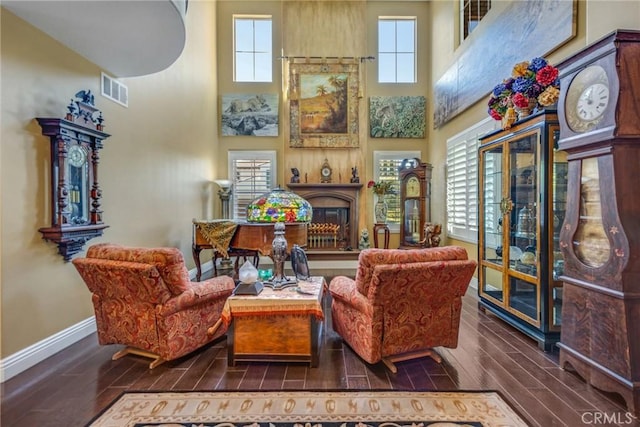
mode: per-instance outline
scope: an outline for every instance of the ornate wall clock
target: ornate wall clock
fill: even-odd
[[[51,152],[50,160],[51,226],[39,229],[44,239],[57,243],[59,253],[68,262],[74,254],[80,251],[87,240],[103,235],[103,229],[109,226],[103,223],[100,201],[101,192],[98,182],[99,151],[103,146],[103,141],[110,136],[102,131],[102,115],[93,105],[93,98],[89,92],[81,91],[76,96],[80,98],[70,104],[68,113],[65,119],[55,118],[37,118],[44,135],[49,137]]]
[[[560,245],[564,259],[564,271],[560,278],[563,282],[562,329],[560,348],[560,365],[572,365],[580,375],[597,388],[622,394],[631,412],[638,415],[640,408],[640,340],[637,326],[640,322],[640,248],[638,220],[640,213],[640,199],[636,194],[638,167],[640,163],[640,110],[637,106],[640,95],[640,31],[618,30],[587,47],[558,65],[561,81],[561,92],[559,105],[560,131],[559,148],[568,152],[568,178],[566,215],[560,235]]]

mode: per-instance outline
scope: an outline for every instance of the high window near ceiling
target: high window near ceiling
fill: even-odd
[[[484,16],[487,14],[491,7],[491,0],[460,0],[461,28],[461,36],[462,40],[466,39],[469,35],[477,26]]]
[[[390,231],[399,232],[400,228],[401,213],[400,194],[399,167],[404,159],[415,158],[420,158],[420,152],[416,151],[374,151],[373,167],[374,179],[375,182],[387,181],[391,182],[394,193],[386,195],[384,199],[388,205],[387,221]],[[374,210],[371,211],[372,219],[374,216]],[[368,191],[373,191],[369,188]]]
[[[271,16],[246,16],[234,15],[233,19],[234,43],[234,82],[272,82],[273,57],[272,50],[272,20]]]
[[[276,151],[238,151],[232,150],[228,152],[229,178],[233,185],[232,189],[231,208],[233,220],[246,220],[246,215],[247,207],[249,203],[261,195],[270,191],[276,187]]]
[[[416,32],[416,17],[378,17],[378,83],[416,83],[416,41],[417,37]]]
[[[490,118],[486,119],[447,140],[446,174],[447,230],[447,236],[473,243],[477,243],[478,221],[478,150],[480,137],[498,128],[498,122]]]

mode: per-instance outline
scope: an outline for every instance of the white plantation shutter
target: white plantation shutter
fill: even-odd
[[[233,183],[232,204],[232,217],[236,220],[246,220],[246,209],[249,203],[259,196],[272,190],[276,185],[275,179],[276,155],[275,151],[229,151],[229,163],[230,179]]]
[[[398,169],[403,159],[411,158],[420,158],[420,152],[412,151],[374,151],[374,176],[373,180],[376,182],[385,181],[390,181],[394,190],[394,194],[386,195],[385,198],[388,207],[387,220],[390,230],[399,231],[400,220],[401,214],[400,197],[399,174]],[[363,183],[366,186],[369,180]],[[366,189],[371,193],[372,189]]]
[[[447,145],[446,175],[447,225],[447,234],[452,237],[473,243],[477,242],[478,222],[478,155],[479,137],[497,128],[498,122],[488,118],[448,140]]]

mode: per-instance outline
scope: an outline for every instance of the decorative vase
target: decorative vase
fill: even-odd
[[[532,238],[535,237],[535,228],[536,224],[531,210],[526,204],[518,213],[516,233],[516,237]]]
[[[533,113],[536,108],[538,102],[534,99],[530,99],[528,105],[525,107],[514,107],[515,110],[517,114],[518,120],[521,120],[526,117]]]
[[[374,213],[375,217],[375,224],[386,224],[388,208],[387,204],[384,200],[384,195],[379,195],[375,207]]]
[[[516,107],[514,108],[517,114],[518,120],[522,120],[523,119],[531,114],[531,112],[529,108],[522,108]]]

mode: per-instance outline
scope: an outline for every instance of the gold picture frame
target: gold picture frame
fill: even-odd
[[[307,61],[301,63],[289,63],[290,140],[290,148],[359,148],[359,61],[350,62],[340,61],[332,63],[326,62],[311,63]]]

